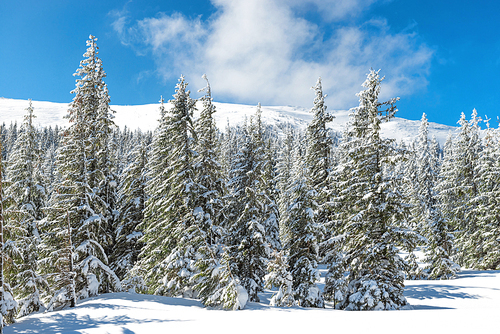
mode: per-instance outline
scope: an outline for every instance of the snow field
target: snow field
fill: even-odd
[[[268,290],[261,294],[261,303],[249,302],[243,311],[208,310],[197,300],[125,293],[106,294],[83,301],[73,309],[30,315],[5,328],[4,333],[163,333],[167,332],[188,333],[244,333],[267,332],[272,328],[279,328],[279,333],[299,333],[334,330],[338,332],[361,333],[498,333],[500,302],[500,271],[482,271],[464,270],[458,274],[457,279],[437,281],[424,280],[416,281],[406,281],[405,295],[413,309],[408,311],[366,312],[355,312],[332,310],[328,305],[326,309],[270,307],[268,303],[273,292]]]

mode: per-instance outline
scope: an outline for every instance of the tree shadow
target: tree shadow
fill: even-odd
[[[469,287],[446,285],[422,284],[424,285],[420,285],[406,286],[404,293],[405,297],[410,298],[421,300],[430,299],[478,299],[482,296],[459,291],[459,290],[463,289],[467,289],[471,287]]]
[[[447,307],[434,306],[426,305],[411,305],[411,309],[414,310],[442,310],[449,309],[453,309],[455,308]]]
[[[463,270],[457,274],[457,278],[468,278],[487,277],[497,277],[500,272],[500,270]]]
[[[35,317],[29,318],[17,323],[8,326],[4,328],[4,334],[14,333],[19,334],[23,333],[27,334],[34,333],[57,333],[74,334],[81,333],[81,331],[100,327],[102,325],[114,325],[122,329],[123,333],[130,334],[134,332],[126,328],[127,324],[160,323],[166,323],[174,321],[185,321],[183,320],[149,319],[145,320],[141,320],[123,315],[114,317],[110,317],[106,316],[98,318],[92,318],[89,316],[79,316],[75,313],[53,313],[50,318],[42,317],[44,318]]]

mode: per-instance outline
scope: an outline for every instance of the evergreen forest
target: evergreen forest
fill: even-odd
[[[202,98],[192,99],[187,80],[181,75],[171,100],[158,102],[158,124],[154,133],[117,127],[114,122],[103,65],[98,55],[97,39],[90,35],[84,57],[77,70],[73,101],[68,106],[66,127],[35,127],[36,107],[29,101],[22,124],[1,125],[0,149],[0,270],[0,325],[34,312],[57,310],[98,294],[122,291],[199,299],[208,307],[239,310],[249,301],[259,301],[259,292],[273,288],[272,306],[324,307],[326,302],[341,310],[397,310],[409,307],[404,295],[404,279],[451,279],[463,268],[500,269],[500,133],[485,121],[486,130],[481,130],[482,121],[474,109],[469,119],[462,113],[457,132],[450,135],[443,147],[429,135],[427,116],[423,113],[418,137],[409,144],[380,136],[381,123],[390,122],[397,112],[398,98],[378,101],[383,80],[378,71],[370,70],[359,94],[359,105],[350,109],[350,122],[343,133],[332,132],[327,125],[336,119],[328,112],[320,78],[315,85],[311,111],[313,118],[304,131],[290,124],[272,125],[263,123],[260,104],[255,107],[254,117],[218,130],[212,115],[217,112],[207,76]],[[318,289],[320,264],[328,269],[324,290]],[[425,268],[417,264],[416,250],[425,253]],[[197,107],[200,115],[196,120],[192,114]]]

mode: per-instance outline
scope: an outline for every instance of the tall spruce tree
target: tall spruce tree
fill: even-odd
[[[471,201],[475,204],[472,213],[477,218],[477,227],[469,235],[469,239],[473,240],[474,244],[466,251],[470,254],[469,266],[480,269],[485,270],[491,269],[496,270],[500,268],[500,207],[499,205],[500,193],[498,186],[500,183],[500,148],[498,138],[498,129],[492,129],[489,125],[489,120],[486,120],[487,128],[485,132],[483,149],[480,154],[475,173],[477,177],[478,189],[478,195]]]
[[[312,88],[315,92],[315,97],[311,111],[313,118],[308,125],[306,132],[306,140],[307,144],[305,160],[311,176],[308,180],[310,187],[316,191],[316,201],[318,205],[315,214],[315,220],[323,229],[317,232],[323,232],[328,231],[321,239],[328,238],[333,232],[331,226],[329,226],[330,216],[330,211],[329,204],[332,190],[328,180],[331,167],[330,159],[331,155],[332,143],[330,135],[326,125],[335,118],[326,111],[327,107],[325,103],[325,99],[327,95],[323,93],[321,78],[318,78],[316,85]]]
[[[222,198],[225,193],[225,182],[222,173],[222,167],[219,161],[216,150],[217,150],[218,132],[213,116],[216,111],[215,105],[212,102],[211,87],[205,74],[204,77],[208,85],[203,89],[199,91],[205,91],[205,96],[201,98],[203,106],[199,118],[196,123],[196,131],[197,137],[196,150],[197,154],[194,158],[195,182],[199,188],[199,195],[196,201],[197,213],[202,221],[197,221],[197,225],[204,235],[206,242],[210,245],[220,243],[223,234],[220,230],[221,211],[223,207],[223,203]]]
[[[10,161],[6,173],[9,185],[5,193],[7,197],[11,199],[10,204],[6,209],[6,213],[10,220],[13,232],[10,236],[15,238],[16,247],[19,251],[19,256],[14,260],[15,264],[14,269],[11,273],[14,292],[19,303],[19,316],[23,316],[40,310],[44,308],[40,293],[48,289],[48,284],[44,277],[40,275],[38,263],[39,255],[39,245],[41,241],[38,226],[44,215],[42,211],[46,201],[46,191],[41,169],[42,159],[42,154],[37,141],[37,132],[33,125],[34,114],[31,100],[29,100],[29,106],[19,134],[10,155]]]
[[[481,149],[479,134],[479,119],[474,108],[470,122],[462,112],[459,123],[458,135],[452,147],[448,142],[445,146],[445,154],[440,176],[440,181],[437,187],[442,210],[457,236],[456,242],[457,250],[455,257],[458,264],[467,267],[473,266],[476,258],[480,255],[476,254],[476,241],[471,238],[472,233],[477,229],[476,203],[474,199],[478,196],[479,185],[476,173]]]
[[[341,197],[339,200],[350,205],[344,205],[343,220],[342,224],[346,233],[345,258],[349,270],[347,291],[339,308],[350,310],[387,310],[400,309],[406,306],[407,302],[403,294],[404,288],[404,272],[405,262],[399,257],[397,245],[405,245],[412,236],[411,232],[402,228],[402,221],[407,220],[407,211],[393,179],[384,172],[384,166],[392,161],[392,140],[380,138],[380,125],[382,121],[389,121],[394,115],[397,109],[395,104],[398,99],[394,98],[386,102],[379,102],[378,98],[382,79],[377,71],[371,70],[363,84],[366,89],[358,93],[360,105],[352,111],[346,151],[348,156],[342,167],[343,175],[339,193]]]
[[[222,224],[223,196],[226,190],[225,180],[222,175],[222,167],[218,160],[217,149],[218,132],[212,115],[216,110],[212,102],[211,89],[206,75],[203,75],[208,85],[200,91],[205,91],[205,96],[201,98],[203,107],[196,125],[196,131],[198,140],[196,145],[198,154],[195,158],[196,182],[199,188],[199,196],[197,200],[195,210],[196,226],[200,235],[196,242],[197,258],[195,265],[198,271],[193,278],[195,284],[194,288],[206,306],[221,307],[228,309],[244,309],[248,296],[246,290],[242,287],[238,277],[233,274],[229,255],[223,244],[223,239],[226,235],[226,230]]]
[[[147,169],[146,175],[147,181],[145,190],[147,198],[144,210],[144,217],[143,222],[136,227],[145,234],[140,240],[143,245],[139,258],[139,262],[133,267],[133,274],[144,278],[146,282],[154,282],[155,286],[161,279],[161,273],[159,264],[166,256],[166,248],[164,244],[165,240],[161,238],[156,238],[155,234],[161,232],[163,221],[158,218],[160,213],[166,206],[165,202],[170,186],[167,172],[169,164],[168,153],[170,148],[167,115],[163,98],[161,96],[159,109],[160,117],[158,121],[158,127],[155,129],[149,151]],[[155,293],[156,286],[148,290],[151,293]]]
[[[17,303],[14,298],[10,285],[6,282],[4,273],[6,266],[5,267],[6,262],[9,258],[9,248],[6,244],[6,229],[4,217],[4,197],[3,186],[4,182],[3,173],[4,168],[3,159],[3,141],[0,137],[0,251],[1,249],[0,258],[0,333],[3,333],[3,327],[7,324],[13,322],[15,314],[17,310]]]
[[[454,247],[454,237],[449,231],[448,223],[442,216],[441,212],[437,204],[435,189],[435,182],[437,179],[437,173],[434,169],[436,165],[432,151],[428,141],[428,123],[425,112],[422,117],[419,132],[417,149],[416,170],[416,177],[414,181],[414,192],[415,200],[414,216],[418,222],[417,226],[421,226],[423,229],[422,233],[427,237],[426,258],[425,262],[428,263],[426,270],[429,278],[434,279],[445,279],[453,277],[460,269],[458,265],[453,262],[451,258]],[[413,278],[421,278],[421,273],[413,268]]]
[[[310,171],[307,166],[301,159],[298,147],[295,147],[295,161],[293,171],[293,179],[287,193],[290,198],[290,204],[286,211],[282,213],[283,217],[282,222],[285,232],[283,240],[284,248],[288,255],[288,263],[292,278],[292,286],[293,296],[298,305],[305,307],[324,307],[324,301],[321,292],[315,283],[319,280],[319,272],[317,269],[319,257],[318,237],[318,226],[314,220],[314,212],[317,206],[316,199],[316,192],[310,185]]]
[[[258,194],[262,206],[263,224],[265,231],[265,236],[269,246],[276,250],[281,248],[279,237],[279,229],[278,222],[279,214],[276,199],[275,172],[274,163],[275,159],[271,150],[271,144],[269,140],[266,144],[265,135],[265,126],[262,121],[262,109],[259,102],[255,115],[252,119],[251,126],[251,130],[254,152],[255,150],[255,173],[259,175]]]
[[[145,203],[147,199],[145,190],[147,181],[146,172],[148,148],[147,150],[147,144],[144,140],[139,142],[134,150],[129,153],[131,161],[129,165],[122,173],[119,191],[119,209],[120,215],[115,228],[115,238],[114,250],[110,258],[111,262],[111,267],[122,281],[125,278],[136,262],[143,245],[139,240],[143,234],[137,227],[143,222]]]
[[[191,278],[196,272],[196,244],[200,239],[199,229],[196,224],[195,210],[199,192],[199,188],[195,182],[194,158],[196,154],[195,149],[195,136],[193,120],[193,113],[196,101],[192,99],[183,75],[176,86],[176,92],[170,102],[172,106],[168,113],[162,114],[162,121],[159,129],[157,143],[153,143],[152,154],[152,163],[158,162],[166,168],[160,184],[150,187],[158,191],[147,200],[142,241],[146,243],[142,253],[142,259],[138,262],[138,266],[147,271],[146,281],[152,293],[170,296],[182,295],[187,296],[193,296],[193,284]],[[162,196],[161,203],[151,203],[158,196]],[[161,155],[155,157],[156,152]],[[152,178],[150,182],[156,182]]]
[[[97,40],[92,34],[87,42],[88,48],[75,75],[81,77],[77,80],[76,87],[72,92],[75,96],[66,116],[71,124],[64,134],[64,138],[57,152],[57,169],[62,178],[55,188],[55,192],[50,200],[47,218],[44,225],[44,244],[46,257],[44,261],[47,265],[54,294],[48,305],[49,310],[69,304],[74,307],[75,299],[83,299],[108,290],[118,291],[122,289],[118,277],[108,266],[108,257],[105,250],[107,217],[106,212],[109,204],[99,195],[99,185],[103,179],[103,174],[99,167],[99,150],[104,144],[98,140],[103,126],[99,116],[108,103],[107,94],[103,80],[105,74],[102,68],[102,63],[98,56]]]
[[[249,127],[245,125],[243,131],[242,146],[234,161],[234,166],[230,174],[230,193],[227,198],[227,206],[225,210],[225,225],[228,231],[226,242],[229,256],[232,260],[232,271],[241,281],[242,286],[247,290],[250,301],[259,301],[258,292],[263,290],[263,281],[266,271],[266,263],[270,253],[269,245],[266,238],[264,210],[264,202],[260,187],[262,181],[261,166],[258,154],[255,147],[255,141],[252,137],[252,132],[255,128],[251,123]]]

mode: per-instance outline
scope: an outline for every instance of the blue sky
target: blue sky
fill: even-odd
[[[495,1],[365,0],[287,0],[137,1],[1,0],[0,5],[0,97],[60,102],[71,102],[75,72],[86,48],[85,43],[89,34],[96,35],[107,78],[112,104],[137,104],[156,103],[161,95],[170,98],[179,75],[184,74],[195,97],[196,91],[204,85],[201,76],[206,73],[212,84],[215,101],[250,104],[311,106],[314,94],[310,89],[321,75],[329,109],[346,109],[357,105],[356,93],[370,68],[380,69],[385,78],[380,98],[401,97],[398,116],[418,120],[425,111],[430,121],[455,125],[463,111],[468,117],[474,108],[484,117],[496,118],[500,113],[500,19],[500,3]]]

